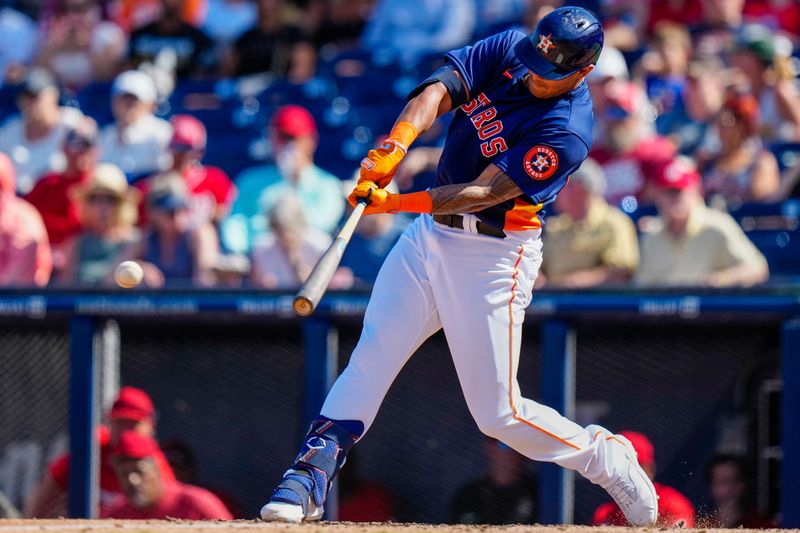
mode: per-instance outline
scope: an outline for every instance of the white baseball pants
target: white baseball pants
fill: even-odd
[[[340,375],[324,403],[321,414],[333,420],[360,420],[367,430],[372,423],[390,385],[409,358],[428,337],[443,327],[468,408],[482,432],[505,443],[530,459],[553,462],[579,472],[593,482],[604,485],[612,481],[611,436],[598,427],[584,428],[567,419],[551,408],[521,397],[516,377],[520,350],[524,311],[531,301],[532,289],[542,258],[541,231],[511,232],[505,240],[477,234],[472,216],[466,216],[467,230],[450,228],[434,222],[430,215],[421,215],[406,230],[388,256],[377,278],[366,312],[361,337],[344,372]]]

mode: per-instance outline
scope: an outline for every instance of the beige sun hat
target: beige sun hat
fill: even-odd
[[[100,163],[95,168],[88,182],[74,190],[73,196],[78,203],[84,205],[90,195],[100,193],[120,198],[119,209],[119,220],[122,225],[135,224],[138,214],[137,206],[141,195],[138,190],[129,186],[126,176],[118,166],[107,163]]]

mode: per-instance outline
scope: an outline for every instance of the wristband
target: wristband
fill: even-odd
[[[401,121],[396,124],[390,132],[389,139],[394,140],[406,152],[418,135],[416,128],[410,123],[405,121]]]
[[[412,193],[404,194],[399,194],[399,206],[397,211],[401,212],[416,213],[431,213],[432,209],[432,197],[428,191],[421,191]]]

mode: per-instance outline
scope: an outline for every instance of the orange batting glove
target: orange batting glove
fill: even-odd
[[[408,122],[400,121],[392,130],[386,141],[378,148],[369,151],[367,155],[362,161],[359,182],[371,181],[382,188],[389,184],[395,174],[400,163],[407,153],[408,148],[418,135],[416,128]]]
[[[379,187],[373,181],[363,181],[358,183],[348,198],[350,205],[355,206],[359,199],[367,199],[367,207],[363,213],[368,214],[409,212],[418,213],[430,213],[432,208],[432,199],[429,193],[425,191],[407,194],[393,194]]]

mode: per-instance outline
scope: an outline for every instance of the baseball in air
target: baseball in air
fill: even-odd
[[[124,261],[115,268],[114,277],[115,281],[121,288],[132,288],[138,286],[142,281],[144,274],[143,270],[140,264],[134,261]]]

